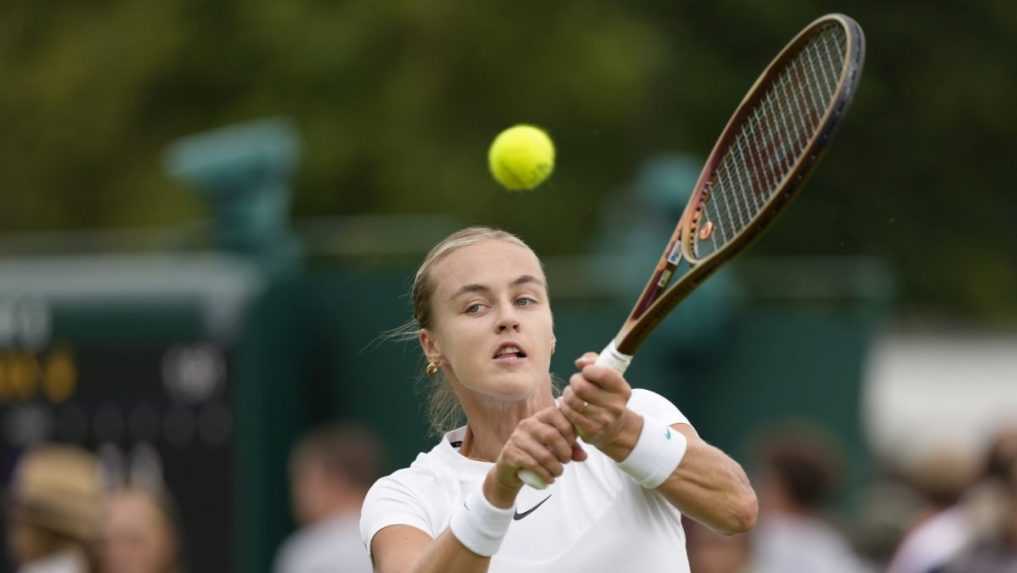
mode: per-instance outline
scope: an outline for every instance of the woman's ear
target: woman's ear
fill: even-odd
[[[440,361],[441,354],[440,347],[437,341],[427,329],[421,328],[418,335],[418,339],[423,353],[428,361],[436,363]]]

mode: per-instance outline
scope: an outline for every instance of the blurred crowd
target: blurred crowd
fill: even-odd
[[[163,481],[160,462],[153,447],[136,447],[128,456],[108,444],[95,454],[74,446],[43,443],[25,452],[19,459],[10,483],[6,516],[9,557],[19,573],[182,573],[187,570],[175,505]],[[275,570],[280,573],[341,571],[355,573],[372,571],[370,561],[359,536],[359,511],[369,486],[380,476],[385,463],[384,448],[375,436],[359,426],[335,425],[314,430],[295,443],[290,460],[292,512],[299,529],[279,548]]]
[[[158,466],[136,468],[128,475],[115,465],[104,465],[98,456],[77,447],[65,445],[39,445],[24,453],[19,460],[8,491],[7,530],[10,556],[19,573],[88,573],[102,571],[113,573],[178,573],[184,569],[181,549],[178,544],[173,505],[157,474],[149,473]]]
[[[720,536],[686,519],[690,560],[694,573],[862,573],[882,571],[893,573],[1017,573],[1017,427],[1000,428],[981,456],[959,455],[944,448],[900,467],[892,460],[886,460],[878,477],[845,504],[838,494],[843,470],[835,441],[814,429],[794,427],[761,443],[754,461],[753,481],[760,501],[760,521],[751,533],[730,537]]]
[[[1017,572],[1017,427],[1000,429],[977,461],[941,452],[903,470],[884,471],[855,502],[845,504],[839,490],[844,469],[835,439],[810,426],[793,426],[759,440],[749,467],[760,500],[761,516],[756,529],[744,535],[722,536],[686,519],[688,553],[695,573],[1008,573]],[[47,444],[28,449],[18,461],[8,493],[7,514],[8,549],[19,573],[181,573],[187,569],[172,498],[162,482],[158,458],[151,449],[137,449],[128,457],[106,448],[96,455],[74,446]],[[331,425],[313,430],[295,443],[289,461],[292,510],[298,529],[278,548],[275,573],[346,572],[356,573],[372,571],[358,532],[359,510],[366,491],[387,467],[382,443],[368,430],[354,425]]]

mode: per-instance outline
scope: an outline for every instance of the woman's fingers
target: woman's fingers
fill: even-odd
[[[552,455],[559,462],[567,462],[571,456],[570,442],[561,433],[558,428],[544,420],[537,418],[532,418],[528,421],[524,421],[521,425],[527,425],[524,429],[525,443],[536,446]]]
[[[576,359],[575,364],[576,368],[581,371],[584,368],[595,363],[598,357],[597,353],[588,352],[583,354],[583,355]]]
[[[563,414],[578,430],[584,441],[599,447],[610,443],[617,435],[621,428],[628,401],[631,395],[631,388],[620,374],[607,368],[586,366],[570,377],[569,385],[564,392],[560,404]],[[579,363],[589,356],[584,354]]]
[[[561,412],[559,408],[548,408],[535,415],[539,420],[555,428],[568,445],[575,443],[576,437],[575,429],[569,421]]]
[[[508,466],[513,477],[518,480],[518,471],[524,469],[529,470],[538,475],[545,484],[549,484],[553,482],[555,476],[524,448],[519,447],[519,444],[513,444],[510,442],[502,451],[499,461]]]
[[[520,422],[502,451],[500,459],[516,470],[525,469],[533,471],[548,485],[564,473],[564,465],[572,461],[581,461],[586,459],[586,453],[576,442],[575,428],[558,408],[548,408]]]
[[[619,394],[613,393],[603,389],[584,377],[583,373],[575,373],[570,377],[569,386],[563,397],[568,399],[573,408],[580,411],[592,407],[607,407],[618,404],[624,399],[626,403],[628,399]]]

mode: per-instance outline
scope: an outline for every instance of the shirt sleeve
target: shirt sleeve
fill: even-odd
[[[400,470],[394,474],[380,479],[371,487],[364,501],[361,512],[360,529],[362,541],[370,553],[373,536],[383,528],[393,525],[408,525],[421,530],[434,538],[441,532],[435,532],[425,499],[415,492],[404,470]]]
[[[627,407],[636,413],[648,416],[670,426],[679,423],[691,425],[688,419],[672,402],[655,392],[645,389],[635,388],[632,392]]]

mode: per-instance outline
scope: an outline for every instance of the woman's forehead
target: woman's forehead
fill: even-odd
[[[510,242],[499,240],[490,240],[460,248],[450,253],[433,268],[431,277],[435,285],[435,292],[449,294],[467,285],[479,285],[493,288],[511,284],[523,276],[535,277],[541,284],[545,282],[544,274],[539,260],[529,248]]]

